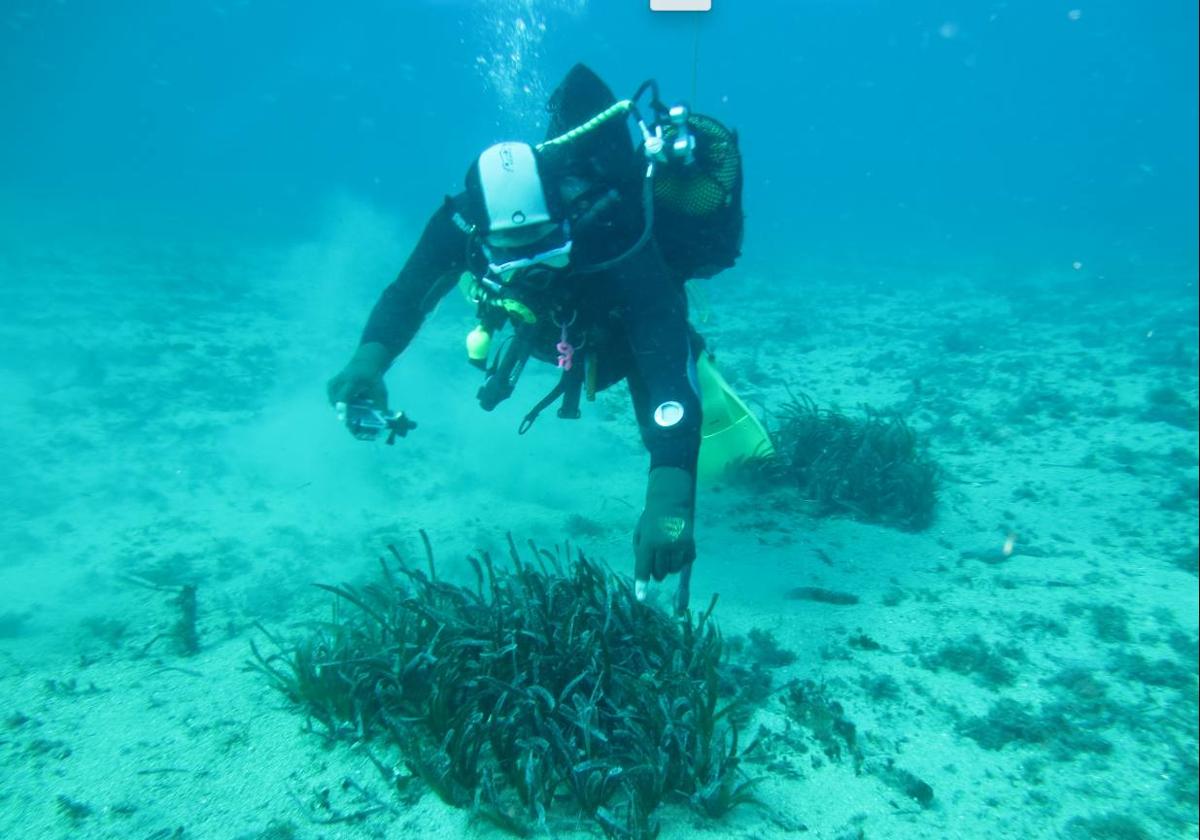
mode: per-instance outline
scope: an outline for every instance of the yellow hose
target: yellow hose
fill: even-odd
[[[613,117],[623,115],[629,112],[633,105],[632,100],[620,100],[584,123],[556,137],[538,144],[535,149],[540,152],[549,147],[571,142],[595,129]]]

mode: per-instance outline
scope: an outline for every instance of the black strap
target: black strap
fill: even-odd
[[[497,363],[488,371],[484,383],[477,392],[477,397],[483,410],[490,411],[511,395],[528,359],[531,354],[531,345],[528,337],[523,331],[519,331],[500,352]]]
[[[518,429],[518,434],[524,435],[532,426],[541,412],[562,395],[563,403],[557,413],[558,417],[564,419],[578,419],[582,416],[579,408],[582,385],[584,380],[584,364],[581,362],[564,371],[555,387],[532,408],[524,417]]]
[[[581,397],[584,381],[584,374],[585,362],[581,358],[569,371],[564,371],[560,384],[563,386],[563,401],[557,412],[557,416],[561,419],[579,419],[582,415],[580,408]]]

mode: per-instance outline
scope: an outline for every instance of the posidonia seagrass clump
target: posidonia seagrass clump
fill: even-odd
[[[378,584],[328,587],[343,610],[308,638],[267,658],[254,649],[255,666],[335,737],[384,740],[397,746],[408,769],[444,799],[521,836],[583,815],[594,820],[608,837],[651,838],[659,833],[654,811],[664,800],[684,801],[706,817],[720,817],[737,804],[751,801],[755,782],[741,771],[738,725],[746,721],[752,699],[737,694],[734,685],[755,685],[760,703],[762,683],[771,679],[758,667],[751,674],[725,657],[722,636],[711,618],[715,600],[701,615],[677,619],[636,600],[630,583],[579,552],[554,553],[531,546],[530,561],[522,560],[510,536],[511,568],[498,568],[486,553],[471,559],[477,585],[468,588],[440,580],[423,531],[428,558],[427,572],[405,564],[393,547]]]
[[[769,467],[773,478],[794,485],[814,505],[817,515],[846,515],[907,530],[922,530],[932,524],[937,496],[937,468],[919,442],[916,434],[900,415],[887,415],[864,406],[864,416],[858,420],[835,410],[819,408],[808,396],[802,395],[784,407],[774,439],[778,456]]]

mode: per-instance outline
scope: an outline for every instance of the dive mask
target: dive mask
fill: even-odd
[[[548,237],[523,249],[511,249],[483,243],[483,251],[488,261],[488,276],[507,284],[520,272],[529,268],[542,267],[561,270],[568,267],[573,244],[565,229],[561,227],[556,236]],[[537,248],[533,253],[529,253],[530,248]]]

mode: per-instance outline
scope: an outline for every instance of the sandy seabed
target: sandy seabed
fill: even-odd
[[[316,838],[500,836],[429,794],[402,803],[358,746],[328,743],[248,665],[250,639],[295,635],[329,614],[329,598],[310,584],[370,579],[387,544],[419,558],[418,528],[428,531],[448,576],[466,572],[468,551],[503,551],[506,531],[548,546],[567,538],[624,572],[646,466],[623,387],[601,395],[577,423],[545,416],[526,437],[514,434],[520,415],[554,383],[550,371],[531,371],[510,404],[489,416],[472,403],[478,375],[460,357],[471,310],[451,296],[388,378],[393,400],[422,425],[395,448],[352,441],[323,402],[323,383],[348,356],[367,310],[404,255],[387,219],[350,214],[320,243],[248,248],[198,241],[14,238],[0,252],[0,379],[5,396],[0,490],[0,837],[197,838]],[[841,518],[812,519],[786,488],[757,496],[732,487],[705,488],[699,500],[695,604],[721,594],[716,616],[727,634],[767,629],[798,658],[774,677],[820,684],[854,722],[867,767],[898,767],[932,787],[933,802],[920,804],[879,774],[808,750],[747,771],[766,777],[757,790],[762,803],[709,822],[680,805],[661,808],[662,838],[1079,838],[1196,837],[1197,827],[1197,305],[1194,269],[1129,265],[1110,280],[1083,269],[1015,277],[1000,270],[929,276],[910,267],[853,270],[799,262],[784,271],[745,265],[705,286],[693,309],[730,382],[769,414],[799,392],[852,413],[861,405],[904,411],[943,470],[937,518],[930,530],[912,534]],[[180,586],[195,586],[199,652],[185,656],[173,632]],[[785,599],[800,585],[853,593],[855,605]],[[757,723],[777,733],[793,732],[780,705],[767,704]]]

